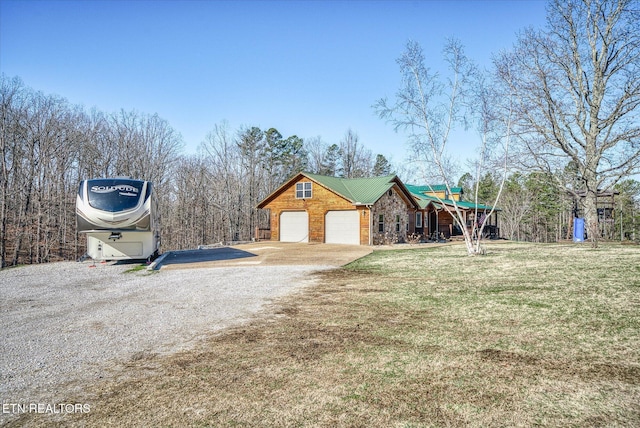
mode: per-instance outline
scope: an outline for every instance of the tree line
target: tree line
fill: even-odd
[[[481,138],[472,174],[462,176],[469,200],[501,207],[502,233],[506,238],[544,242],[570,238],[571,221],[578,213],[585,217],[589,238],[596,247],[598,238],[638,239],[638,182],[629,178],[640,173],[640,14],[637,0],[549,0],[546,28],[521,31],[513,48],[495,56],[492,71],[481,71],[464,53],[463,45],[453,39],[445,45],[444,55],[448,76],[431,70],[420,45],[411,41],[398,61],[403,82],[393,100],[381,99],[374,107],[380,116],[406,132],[417,171],[399,173],[402,181],[452,186],[452,157],[447,144],[456,125],[472,126]],[[348,129],[341,141],[329,144],[318,137],[283,136],[276,128],[243,127],[232,131],[226,123],[216,124],[193,155],[184,154],[182,136],[159,116],[129,110],[107,113],[70,104],[66,99],[29,89],[18,77],[0,76],[0,266],[78,258],[84,251],[83,237],[75,232],[75,196],[80,179],[123,176],[154,181],[161,208],[163,249],[181,249],[209,243],[250,240],[256,228],[269,226],[266,214],[255,209],[257,203],[300,170],[350,178],[390,174],[397,169],[382,155],[375,155],[359,140],[356,132]],[[613,207],[599,207],[601,189],[620,192]],[[479,240],[474,247],[471,233],[464,233],[469,254],[480,253]],[[462,226],[464,218],[457,208],[454,213]]]
[[[108,113],[71,104],[63,97],[45,94],[27,87],[18,77],[9,77],[3,74],[0,80],[0,266],[76,259],[85,253],[84,236],[75,232],[75,200],[80,180],[92,178],[123,176],[153,181],[161,209],[163,249],[193,248],[198,245],[252,239],[256,226],[268,227],[268,217],[255,208],[259,201],[301,170],[350,178],[391,174],[391,163],[382,155],[374,155],[359,140],[356,132],[348,130],[340,142],[329,144],[317,137],[305,140],[295,135],[285,137],[275,128],[264,130],[252,126],[232,131],[226,123],[215,125],[198,148],[196,154],[184,154],[182,137],[168,122],[157,115],[125,110]]]
[[[580,202],[571,191],[567,191],[567,181],[576,179],[575,171],[569,167],[555,173],[529,172],[514,172],[507,177],[499,200],[501,237],[511,240],[549,243],[573,239],[573,217],[584,215]],[[609,240],[632,241],[640,241],[640,182],[631,178],[626,178],[609,189],[606,196],[600,195],[598,207],[599,223],[599,233],[602,238]],[[486,172],[476,184],[471,174],[465,173],[457,183],[466,194],[472,193],[477,185],[479,203],[490,204],[496,200],[500,185],[501,177],[492,172]]]
[[[79,181],[90,178],[125,176],[153,181],[160,202],[163,246],[164,250],[191,248],[204,244],[251,240],[257,227],[268,227],[267,213],[256,210],[256,205],[289,178],[301,171],[351,178],[387,175],[398,170],[382,154],[375,155],[360,142],[356,132],[348,129],[340,142],[328,144],[319,137],[304,139],[294,135],[285,137],[275,128],[244,127],[233,131],[225,122],[213,126],[194,154],[184,154],[182,137],[167,121],[156,115],[124,110],[108,113],[71,104],[60,96],[45,94],[27,87],[19,78],[2,75],[0,79],[0,261],[2,266],[76,259],[85,252],[84,236],[75,232],[75,200]],[[558,184],[559,178],[539,173],[517,172],[508,177],[499,205],[503,236],[510,239],[549,242],[566,238],[575,203]],[[616,212],[621,216],[609,232],[610,238],[637,239],[640,235],[640,183],[629,179],[615,186],[622,194],[616,198]],[[498,190],[499,178],[488,172],[479,181],[479,203],[491,203]],[[474,178],[468,172],[457,182],[469,195],[474,191]],[[417,176],[406,172],[400,178],[411,181]]]

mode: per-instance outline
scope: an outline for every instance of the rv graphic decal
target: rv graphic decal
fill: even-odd
[[[118,191],[120,195],[125,196],[132,196],[137,197],[140,190],[133,186],[127,185],[121,184],[123,185],[103,186],[91,186],[91,192],[101,194],[105,194],[114,192]]]
[[[152,183],[147,181],[121,178],[86,179],[80,182],[76,199],[76,231],[86,235],[87,256],[95,260],[148,260],[158,256],[160,249],[160,231],[158,206]]]

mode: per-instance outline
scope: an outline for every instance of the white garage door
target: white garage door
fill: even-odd
[[[308,215],[307,211],[298,211],[294,212],[282,212],[280,216],[280,242],[308,242],[308,232],[309,228]]]
[[[359,211],[330,211],[326,213],[325,222],[325,242],[330,243],[347,244],[360,245],[360,228]]]

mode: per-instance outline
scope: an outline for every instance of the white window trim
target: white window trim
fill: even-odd
[[[423,226],[423,213],[421,212],[416,212],[415,222],[416,226],[416,228],[422,228]]]
[[[295,193],[296,199],[311,199],[312,197],[312,182],[299,182],[297,183],[296,184]]]

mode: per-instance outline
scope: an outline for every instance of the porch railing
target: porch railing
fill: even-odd
[[[255,239],[256,241],[269,240],[271,239],[271,229],[263,228],[256,227],[255,234]]]

